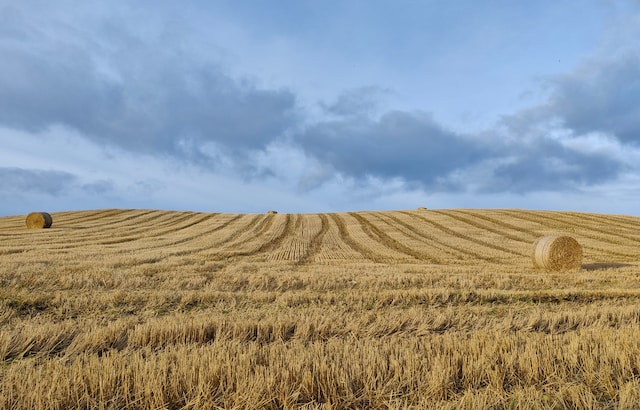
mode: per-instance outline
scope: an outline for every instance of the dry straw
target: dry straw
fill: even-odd
[[[533,256],[532,254],[533,263],[536,268],[542,268],[551,271],[564,271],[580,269],[582,265],[582,247],[575,239],[569,236],[544,236],[534,242]]]
[[[26,224],[27,228],[32,229],[37,229],[50,228],[52,224],[52,218],[50,214],[45,212],[31,212],[26,218]]]

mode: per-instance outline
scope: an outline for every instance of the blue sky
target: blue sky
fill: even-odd
[[[517,2],[505,0],[470,1],[402,0],[165,1],[0,1],[0,215],[22,214],[35,210],[51,211],[111,208],[142,208],[229,212],[324,212],[369,209],[456,208],[516,208],[569,210],[640,215],[640,24],[640,0],[601,0]]]

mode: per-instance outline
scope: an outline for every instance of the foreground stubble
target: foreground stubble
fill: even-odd
[[[625,216],[498,210],[421,211],[310,215],[245,215],[108,210],[101,211],[57,213],[55,228],[25,232],[21,218],[0,218],[0,357],[0,408],[466,408],[634,408],[640,398],[640,322],[638,266],[639,219]],[[530,247],[535,237],[570,232],[585,248],[583,270],[569,274],[536,272],[531,266]]]

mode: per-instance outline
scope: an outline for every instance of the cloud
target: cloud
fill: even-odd
[[[552,88],[551,98],[545,108],[548,115],[558,117],[563,125],[578,134],[593,132],[601,132],[610,134],[624,143],[640,144],[640,58],[634,55],[627,55],[611,60],[593,61],[575,72],[548,79],[548,83]]]
[[[530,192],[549,191],[547,192],[560,191],[568,192],[611,181],[616,179],[624,167],[620,161],[605,154],[599,153],[585,153],[568,147],[557,141],[542,138],[531,144],[523,144],[507,147],[493,169],[492,174],[481,187],[478,191],[495,193],[502,192],[516,193],[520,194]]]
[[[184,157],[206,156],[197,148],[204,143],[211,143],[233,155],[239,155],[248,150],[262,149],[270,142],[280,137],[295,118],[295,95],[284,89],[262,89],[252,79],[230,77],[217,64],[184,49],[180,38],[164,38],[161,27],[156,35],[143,36],[124,22],[105,19],[96,29],[94,38],[85,40],[74,30],[64,25],[50,25],[43,27],[14,10],[18,22],[3,30],[0,44],[0,124],[32,132],[56,125],[63,125],[79,132],[98,143],[118,146],[134,152],[169,154]],[[154,26],[145,28],[154,33]]]
[[[479,187],[481,192],[504,192],[521,193],[541,191],[562,191],[567,192],[615,182],[627,172],[637,172],[637,159],[635,153],[640,146],[640,58],[623,53],[608,57],[591,58],[571,72],[546,78],[543,83],[548,93],[548,99],[541,104],[504,117],[494,128],[484,133],[485,139],[492,134],[497,142],[492,172],[486,176],[486,183]]]
[[[99,180],[86,183],[80,186],[81,190],[88,194],[101,195],[109,194],[114,192],[115,187],[112,181],[106,180]]]
[[[375,86],[364,86],[344,91],[334,102],[329,104],[321,103],[322,108],[329,114],[340,116],[370,116],[376,113],[380,102],[380,98],[390,93],[389,91]]]
[[[407,189],[417,187],[429,192],[525,193],[547,191],[572,191],[613,181],[628,167],[614,150],[585,149],[584,145],[597,146],[594,142],[576,135],[573,130],[568,130],[552,118],[543,110],[534,108],[505,118],[492,129],[477,135],[464,135],[444,129],[427,114],[396,111],[388,112],[376,120],[364,116],[346,117],[338,120],[319,122],[300,135],[295,140],[308,157],[316,159],[315,169],[324,171],[321,178],[303,180],[308,188],[310,183],[320,185],[330,178],[325,170],[330,169],[349,178],[355,178],[363,182],[372,177],[389,181],[399,178],[407,183]]]
[[[332,167],[337,171],[356,178],[376,177],[389,178],[399,177],[427,188],[442,186],[450,172],[469,166],[490,154],[490,150],[483,147],[473,140],[444,129],[434,122],[428,114],[393,111],[383,115],[377,120],[360,117],[321,122],[309,128],[294,140],[307,154]]]
[[[18,193],[26,193],[45,194],[53,196],[60,195],[70,188],[77,178],[72,174],[66,172],[58,171],[31,169],[26,169],[11,167],[0,167],[0,191],[4,194],[9,193],[13,194]]]
[[[483,133],[473,134],[450,130],[424,111],[381,109],[392,92],[378,85],[352,83],[333,100],[321,94],[325,102],[309,101],[302,108],[302,91],[263,85],[255,78],[231,74],[211,48],[233,48],[237,43],[226,45],[220,31],[198,31],[182,20],[186,16],[162,17],[142,6],[135,15],[148,17],[144,22],[129,16],[127,6],[105,6],[86,23],[66,7],[60,8],[54,18],[34,17],[34,10],[21,12],[18,6],[0,10],[8,18],[0,32],[0,129],[19,129],[46,143],[49,129],[69,130],[91,146],[91,159],[67,161],[75,167],[61,168],[74,173],[16,168],[0,168],[2,193],[25,184],[53,195],[73,186],[78,196],[164,195],[163,187],[142,164],[147,161],[162,170],[163,178],[182,166],[192,173],[184,179],[211,178],[215,173],[249,185],[263,180],[307,196],[327,192],[356,195],[353,189],[337,190],[340,184],[360,185],[369,197],[386,192],[515,193],[573,190],[615,181],[626,168],[616,152],[581,149],[576,141],[598,132],[616,138],[622,145],[640,143],[640,60],[632,54],[591,61],[574,72],[547,78],[548,101],[509,116]],[[92,158],[105,158],[99,146],[117,147],[113,152],[130,154],[122,168],[85,173],[79,168],[93,169]],[[447,81],[443,88],[455,105],[472,94],[490,96],[458,85],[455,94]],[[328,61],[323,74],[354,61],[351,57],[340,62]],[[253,72],[259,76],[268,60],[247,58],[256,63]],[[409,75],[406,82],[416,86],[427,78]],[[200,32],[217,33],[209,38],[195,37]],[[248,50],[255,51],[263,42],[257,42]],[[314,82],[303,76],[299,83]],[[319,106],[320,114],[310,112]]]

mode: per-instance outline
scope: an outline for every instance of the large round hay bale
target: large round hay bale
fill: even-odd
[[[26,224],[27,228],[32,229],[37,229],[50,228],[52,224],[52,218],[50,214],[45,212],[33,212],[26,216]]]
[[[542,268],[551,271],[564,271],[580,269],[582,265],[582,247],[575,239],[569,236],[545,236],[538,239],[534,242],[533,253],[532,257],[534,266],[538,268]]]
[[[267,211],[267,214],[270,215],[274,215],[278,213],[278,212],[274,210],[271,210]]]

